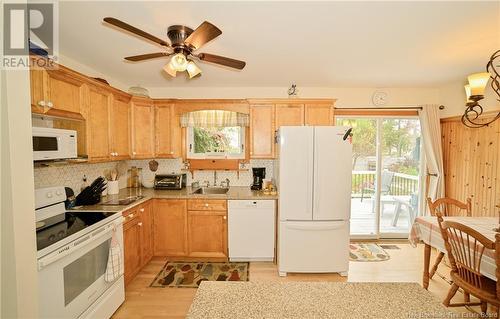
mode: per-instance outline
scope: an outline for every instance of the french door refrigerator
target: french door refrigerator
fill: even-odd
[[[281,128],[279,132],[279,164],[276,168],[279,194],[278,263],[280,277],[290,272],[320,273],[327,272],[337,272],[346,277],[349,263],[349,230],[352,164],[352,146],[348,127],[334,126],[291,126]]]

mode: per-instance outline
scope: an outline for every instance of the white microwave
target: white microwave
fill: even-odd
[[[33,154],[34,161],[77,158],[77,132],[73,130],[68,130],[43,127],[33,127],[32,130]]]

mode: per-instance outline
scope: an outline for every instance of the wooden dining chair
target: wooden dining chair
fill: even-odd
[[[437,216],[438,213],[444,216],[471,216],[471,199],[467,197],[466,203],[464,203],[452,198],[444,197],[437,200],[433,202],[431,198],[427,198],[427,202],[429,207],[430,212],[432,216]],[[443,252],[439,252],[438,256],[437,256],[433,266],[429,272],[429,279],[432,279],[435,273],[445,254]]]
[[[446,306],[480,305],[482,313],[486,313],[488,303],[496,308],[498,318],[500,303],[500,283],[498,280],[500,277],[500,234],[496,233],[495,242],[489,239],[477,231],[463,224],[457,222],[444,220],[442,214],[438,213],[437,216],[439,225],[452,269],[450,273],[453,283],[443,303]],[[481,274],[480,269],[485,250],[495,250],[496,274],[497,282]],[[465,299],[463,303],[449,303],[459,288],[463,288]],[[470,294],[481,300],[478,304],[470,302]]]

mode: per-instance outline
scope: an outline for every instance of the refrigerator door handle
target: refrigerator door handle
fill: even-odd
[[[312,206],[313,212],[313,220],[316,220],[315,216],[319,209],[320,194],[318,185],[319,177],[318,175],[319,171],[319,157],[317,153],[319,149],[318,147],[317,140],[315,135],[316,131],[314,127],[314,131],[313,154],[313,195],[312,202],[313,200]]]
[[[297,230],[309,230],[313,231],[324,230],[333,230],[341,228],[345,226],[345,221],[341,221],[337,222],[330,222],[318,224],[318,223],[311,224],[309,221],[308,224],[304,223],[300,223],[293,224],[293,222],[288,222],[286,226],[287,228]]]

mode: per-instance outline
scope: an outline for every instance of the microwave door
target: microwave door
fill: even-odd
[[[33,135],[32,142],[33,142],[33,146],[34,160],[39,160],[54,159],[60,151],[61,145],[60,137],[54,136],[45,136],[41,135]]]

